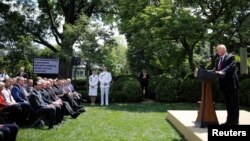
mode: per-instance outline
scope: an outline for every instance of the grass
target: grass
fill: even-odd
[[[178,132],[166,119],[167,114],[167,110],[186,109],[191,110],[198,110],[198,104],[182,103],[169,104],[163,103],[154,103],[150,102],[150,103],[111,104],[108,106],[91,106],[88,104],[85,105],[86,112],[81,114],[77,119],[72,119],[68,117],[64,123],[57,126],[56,129],[49,130],[45,129],[27,128],[20,128],[17,138],[17,141],[143,141],[184,141],[185,139]],[[224,106],[218,105],[219,109]]]

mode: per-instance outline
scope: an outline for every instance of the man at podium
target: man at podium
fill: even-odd
[[[232,55],[227,53],[227,49],[225,45],[221,44],[219,45],[218,45],[216,49],[217,49],[218,58],[216,60],[214,68],[215,69],[215,73],[219,75],[223,75],[223,77],[219,77],[218,79],[219,83],[219,87],[224,97],[225,105],[226,103],[227,117],[226,122],[221,125],[238,125],[239,123],[239,80],[238,80],[235,57]]]

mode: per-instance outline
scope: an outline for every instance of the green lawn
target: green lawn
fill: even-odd
[[[198,104],[179,103],[171,104],[160,103],[156,103],[148,102],[150,103],[122,104],[111,104],[108,106],[98,106],[100,105],[92,106],[86,103],[86,112],[81,114],[77,119],[72,119],[67,116],[64,123],[57,126],[56,125],[56,129],[49,130],[45,129],[27,128],[20,128],[17,139],[17,141],[166,141],[170,140],[173,141],[177,141],[184,140],[183,136],[179,134],[177,130],[166,120],[167,110],[186,109],[193,109],[198,110]]]

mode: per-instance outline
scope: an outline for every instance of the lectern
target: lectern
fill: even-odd
[[[200,106],[199,108],[198,115],[195,122],[195,126],[202,128],[206,127],[208,125],[218,125],[218,120],[215,111],[212,94],[212,82],[211,80],[216,78],[219,76],[214,73],[214,72],[209,70],[199,69],[196,77],[200,80],[202,81],[202,94]]]

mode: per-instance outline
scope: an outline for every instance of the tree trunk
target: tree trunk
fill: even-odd
[[[187,51],[189,65],[192,72],[195,70],[195,66],[193,62],[193,53],[191,49],[188,53]]]
[[[86,65],[85,74],[88,81],[89,77],[89,76],[92,72],[91,71],[90,64],[87,60]]]
[[[190,48],[190,46],[185,39],[182,39],[181,42],[183,47],[185,51],[185,53],[188,57],[188,60],[190,68],[192,72],[195,70],[195,66],[193,62],[193,50],[191,46]]]
[[[246,48],[241,47],[240,50],[240,74],[248,74],[247,59],[247,48],[245,47]]]
[[[59,73],[59,77],[66,78],[72,78],[72,68],[71,59],[73,55],[73,48],[71,47],[69,47],[63,44],[61,51],[62,55],[61,53],[59,60],[60,58],[60,66]]]
[[[215,61],[217,56],[215,55],[214,54],[214,43],[212,42],[210,42],[210,52],[211,62],[210,69],[213,69],[215,64]]]

